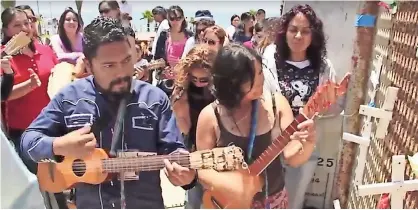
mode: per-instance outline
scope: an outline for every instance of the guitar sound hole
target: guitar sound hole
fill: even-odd
[[[76,176],[80,177],[84,175],[86,171],[86,165],[84,161],[79,159],[77,159],[73,162],[72,167],[73,171]]]

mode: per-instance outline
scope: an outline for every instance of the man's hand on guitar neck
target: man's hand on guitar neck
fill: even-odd
[[[82,158],[89,155],[93,150],[96,146],[96,139],[94,135],[91,131],[91,126],[85,126],[77,130],[71,132],[61,137],[56,138],[53,142],[53,151],[54,155],[69,156],[77,158]]]
[[[170,163],[170,161],[166,159],[164,160],[165,166],[164,171],[167,177],[171,183],[175,186],[183,186],[188,185],[192,183],[196,176],[196,170],[187,168],[179,165],[180,164],[174,163],[176,162]],[[185,150],[180,149],[173,153],[188,154],[189,154],[189,152]]]

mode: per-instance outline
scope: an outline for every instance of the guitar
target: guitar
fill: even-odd
[[[163,169],[165,166],[163,160],[167,159],[171,162],[175,162],[181,166],[193,169],[209,169],[211,168],[222,171],[227,170],[234,170],[238,168],[246,166],[242,151],[239,147],[231,146],[230,147],[216,148],[209,150],[198,151],[188,154],[154,155],[131,157],[126,157],[109,158],[106,152],[103,149],[95,148],[91,155],[82,159],[78,159],[71,157],[66,157],[60,162],[47,161],[39,162],[37,176],[41,190],[54,193],[61,192],[72,187],[78,183],[99,184],[109,179],[113,174],[123,172],[155,171]]]
[[[297,126],[308,119],[315,117],[316,113],[323,111],[329,108],[332,104],[336,102],[338,97],[345,94],[348,85],[350,74],[347,74],[339,84],[328,81],[325,85],[318,86],[317,90],[304,107],[303,112],[299,114],[289,126],[283,131],[279,137],[275,139],[265,151],[246,169],[238,169],[229,173],[233,173],[234,177],[240,180],[246,180],[246,183],[242,183],[242,186],[239,186],[235,189],[243,189],[244,192],[240,192],[240,196],[227,194],[215,189],[210,189],[205,191],[203,197],[203,204],[204,208],[217,209],[225,208],[236,209],[250,209],[256,192],[261,192],[264,183],[262,179],[259,175],[279,156],[285,147],[290,141],[290,136],[297,131]],[[246,186],[252,185],[250,190],[246,190]]]
[[[75,74],[75,66],[72,64],[65,62],[60,62],[51,69],[51,72],[48,83],[47,92],[48,96],[52,99],[61,89],[72,82],[76,79]]]

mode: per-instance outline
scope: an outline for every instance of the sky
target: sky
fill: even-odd
[[[235,14],[239,15],[252,9],[257,10],[261,8],[265,10],[267,17],[276,16],[280,16],[280,8],[281,0],[264,0],[260,1],[254,0],[227,0],[223,1],[219,0],[202,1],[190,0],[176,0],[178,1],[168,0],[163,1],[155,0],[127,0],[132,6],[132,11],[133,23],[138,29],[141,25],[145,27],[146,21],[141,19],[143,10],[151,10],[156,6],[168,7],[172,5],[179,5],[183,10],[186,17],[194,17],[195,11],[205,9],[210,10],[217,24],[225,28],[229,26],[230,17]],[[40,13],[45,17],[54,17],[58,19],[66,7],[71,7],[76,10],[75,1],[56,0],[52,1],[40,0],[38,2],[34,0],[16,1],[16,5],[26,4],[32,7],[36,13]],[[85,24],[89,23],[94,18],[99,15],[98,12],[98,0],[85,0],[83,4],[81,13]]]

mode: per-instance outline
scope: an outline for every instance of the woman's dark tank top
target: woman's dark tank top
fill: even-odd
[[[247,157],[246,154],[248,150],[249,137],[236,136],[228,131],[223,125],[220,119],[220,116],[216,104],[213,103],[214,110],[217,121],[219,126],[220,132],[219,140],[217,142],[217,147],[224,147],[232,145],[232,144],[241,148],[244,152],[244,156]],[[284,173],[282,165],[279,156],[267,167],[268,191],[269,196],[276,193],[280,192],[284,187]],[[272,141],[271,130],[266,133],[256,136],[254,141],[253,154],[252,161],[256,160],[266,148],[270,145]],[[256,200],[261,200],[265,198],[265,192],[258,192],[254,198]],[[263,174],[259,176],[263,176]],[[274,96],[273,99],[274,102]]]

